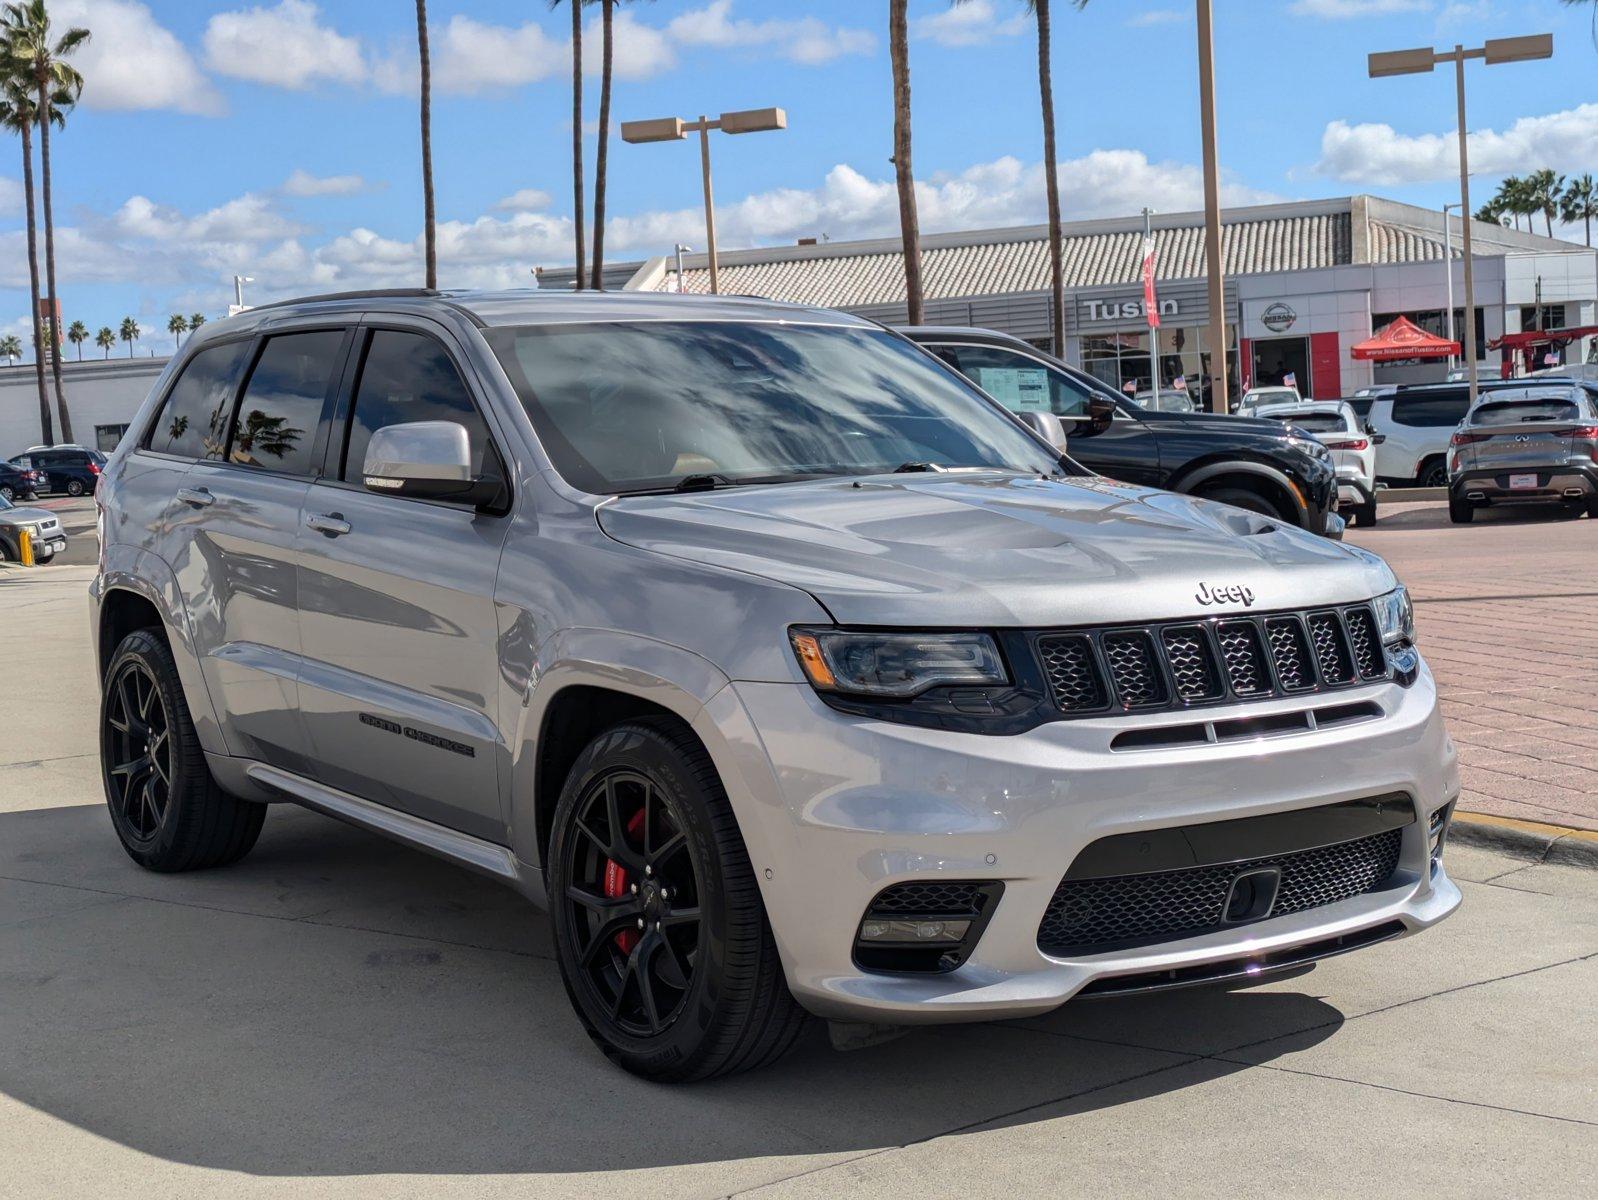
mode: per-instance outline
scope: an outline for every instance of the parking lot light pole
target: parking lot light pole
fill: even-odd
[[[713,119],[702,115],[696,122],[673,117],[624,122],[621,127],[622,139],[630,144],[684,139],[691,131],[700,133],[701,166],[711,294],[719,294],[719,271],[715,230],[710,155],[709,132],[714,129],[730,134],[786,129],[786,113],[779,107],[723,113]]]
[[[1214,412],[1224,414],[1229,411],[1226,323],[1216,130],[1212,4],[1210,0],[1196,0],[1205,230],[1206,269],[1209,316],[1208,334],[1211,372],[1211,407]],[[1240,383],[1243,368],[1239,361]]]
[[[1466,59],[1482,59],[1488,65],[1550,58],[1554,49],[1551,33],[1487,40],[1483,46],[1469,49],[1457,43],[1452,51],[1439,52],[1427,47],[1368,54],[1368,73],[1371,78],[1432,72],[1438,63],[1452,62],[1455,69],[1463,270],[1464,310],[1464,345],[1470,404],[1474,405],[1478,396],[1478,378],[1474,310],[1473,270],[1464,66]]]
[[[1455,323],[1452,276],[1452,252],[1451,229],[1449,222],[1449,214],[1451,210],[1461,208],[1458,202],[1443,204],[1442,209],[1446,302],[1445,333],[1450,342],[1457,342],[1457,328]],[[1448,359],[1450,371],[1455,367],[1455,357],[1451,350]]]

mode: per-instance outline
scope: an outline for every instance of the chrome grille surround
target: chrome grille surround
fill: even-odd
[[[1306,610],[1192,619],[1127,626],[1035,632],[1030,636],[1056,711],[1066,717],[1181,710],[1205,705],[1312,695],[1388,678],[1391,670],[1378,638],[1374,615],[1368,603]]]

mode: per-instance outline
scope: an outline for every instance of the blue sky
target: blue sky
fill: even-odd
[[[148,332],[140,352],[167,350],[169,312],[224,312],[234,271],[256,277],[249,298],[420,282],[414,11],[409,3],[285,0],[51,0],[58,21],[91,27],[83,103],[54,147],[59,273],[64,316],[98,328],[133,313]],[[1547,0],[1220,0],[1217,24],[1221,146],[1228,200],[1237,203],[1371,192],[1433,206],[1453,197],[1452,91],[1446,74],[1370,81],[1363,70],[1366,51],[1553,31],[1554,61],[1472,69],[1470,123],[1482,199],[1504,173],[1550,166],[1569,175],[1598,170],[1598,59],[1588,15]],[[723,247],[893,234],[890,81],[882,0],[658,0],[621,9],[613,119],[783,105],[788,130],[715,141],[718,218]],[[569,17],[537,0],[432,0],[435,160],[443,285],[519,285],[532,267],[571,261]],[[1054,56],[1061,181],[1067,218],[1196,207],[1199,155],[1191,0],[1096,0],[1082,13],[1056,0]],[[1039,221],[1043,207],[1033,30],[1019,0],[911,0],[915,151],[924,229],[972,228]],[[635,259],[704,240],[693,143],[629,146],[612,137],[607,258]],[[0,332],[23,331],[27,307],[18,141],[0,140]],[[597,86],[589,86],[585,118],[597,119]]]

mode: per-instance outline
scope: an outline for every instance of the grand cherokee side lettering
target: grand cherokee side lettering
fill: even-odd
[[[1212,585],[1201,582],[1195,595],[1198,603],[1206,606],[1230,603],[1240,603],[1247,607],[1252,606],[1255,596],[1251,589],[1241,585]]]

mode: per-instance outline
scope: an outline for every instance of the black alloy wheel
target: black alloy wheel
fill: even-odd
[[[151,842],[161,827],[170,801],[173,770],[170,718],[153,673],[143,663],[133,660],[124,663],[108,686],[105,710],[107,752],[106,763],[111,805],[120,813],[124,828],[135,842]]]
[[[586,983],[621,1031],[645,1039],[663,1033],[675,1019],[689,994],[701,950],[702,929],[698,872],[680,821],[658,784],[638,772],[618,770],[591,781],[578,801],[573,836],[566,844],[565,901],[576,940],[577,959]]]
[[[1449,483],[1449,475],[1446,463],[1439,459],[1424,468],[1417,482],[1418,487],[1431,488],[1447,487]]]

